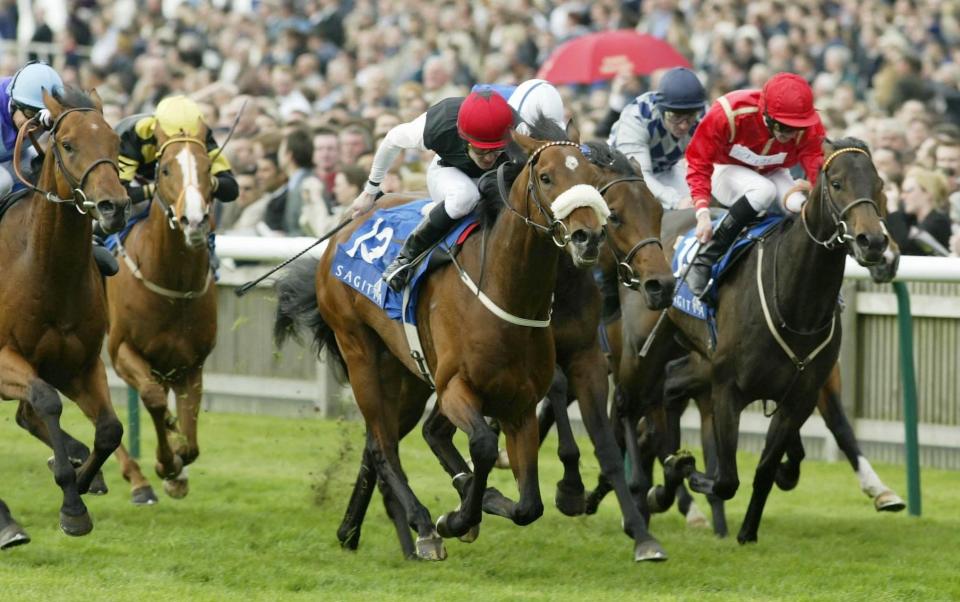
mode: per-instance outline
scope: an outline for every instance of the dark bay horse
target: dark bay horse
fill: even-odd
[[[129,211],[129,199],[119,179],[117,164],[120,140],[103,118],[100,99],[94,91],[88,95],[69,89],[44,95],[44,101],[54,120],[38,180],[26,198],[12,207],[0,222],[0,328],[0,397],[19,401],[16,422],[53,449],[53,478],[63,492],[59,526],[67,535],[87,535],[94,526],[80,494],[86,493],[104,461],[120,443],[123,430],[110,402],[105,370],[99,354],[107,325],[103,285],[92,255],[92,216],[110,233],[123,227]],[[60,427],[62,404],[58,391],[73,400],[96,426],[92,452]],[[6,505],[0,502],[0,549],[30,540],[14,522]],[[31,120],[21,131],[15,151],[15,164],[19,159],[25,130],[36,125]]]
[[[726,285],[720,288],[716,348],[712,349],[706,325],[671,308],[645,359],[637,355],[646,338],[632,328],[625,328],[620,373],[620,416],[640,416],[655,396],[667,363],[689,351],[697,354],[706,364],[713,434],[716,445],[717,466],[714,480],[701,477],[694,489],[725,499],[732,497],[740,484],[735,463],[740,411],[757,398],[777,401],[777,407],[756,474],[749,509],[737,539],[741,542],[756,541],[761,513],[785,451],[798,437],[799,428],[811,413],[837,359],[840,339],[837,299],[843,276],[845,254],[849,251],[862,266],[882,264],[889,239],[882,221],[881,181],[864,144],[851,138],[825,144],[826,161],[801,217],[756,244],[726,276]],[[664,240],[671,249],[674,238],[692,227],[692,214],[679,212],[664,219]]]
[[[210,159],[205,146],[206,126],[198,122],[197,132],[168,135],[158,126],[156,134],[158,148],[156,191],[146,219],[135,224],[125,242],[119,246],[121,270],[107,282],[110,325],[108,348],[114,368],[126,383],[138,391],[157,431],[156,473],[163,479],[164,490],[174,499],[186,496],[190,487],[185,468],[199,456],[197,425],[203,389],[202,366],[215,344],[217,325],[217,301],[206,238],[212,229]],[[116,452],[124,478],[131,483],[133,503],[152,504],[158,500],[136,461],[120,446]],[[176,417],[169,412],[166,399],[171,388],[176,395]]]
[[[665,560],[667,555],[647,531],[640,510],[643,499],[632,496],[624,477],[623,462],[607,412],[608,368],[598,337],[601,299],[592,275],[576,268],[571,260],[563,258],[560,263],[554,300],[553,325],[558,370],[548,396],[552,405],[560,404],[564,412],[558,412],[558,430],[569,436],[561,436],[558,452],[564,467],[564,478],[557,483],[556,504],[560,511],[571,516],[582,514],[585,506],[584,489],[578,467],[580,455],[566,416],[566,405],[574,399],[579,400],[582,417],[604,476],[616,492],[624,520],[624,530],[635,539],[634,560]],[[585,154],[600,171],[598,186],[610,210],[607,227],[608,260],[615,259],[624,285],[637,290],[651,308],[664,308],[671,302],[674,280],[658,242],[662,208],[643,183],[639,168],[603,142],[585,144]],[[423,433],[444,468],[456,481],[469,475],[469,468],[451,441],[456,429],[435,409],[424,424]],[[484,498],[484,511],[503,515],[503,503],[492,489]],[[539,427],[541,442],[546,431]]]
[[[326,249],[315,275],[317,317],[307,298],[284,297],[284,285],[294,294],[297,282],[281,279],[276,331],[280,338],[301,318],[309,320],[317,340],[340,354],[368,430],[365,458],[369,458],[395,503],[395,521],[417,530],[416,556],[437,561],[447,556],[441,537],[462,537],[480,522],[487,478],[497,458],[497,437],[483,416],[496,417],[504,430],[521,497],[507,512],[514,523],[525,526],[543,513],[537,474],[538,441],[535,406],[550,385],[556,359],[549,319],[561,247],[569,250],[575,263],[586,268],[596,262],[608,210],[593,183],[597,174],[573,141],[540,141],[515,133],[513,139],[528,158],[507,199],[492,201],[487,235],[468,238],[458,258],[459,266],[446,266],[429,276],[417,306],[418,331],[437,390],[440,410],[456,427],[466,432],[475,471],[463,486],[466,491],[461,507],[440,517],[436,526],[409,486],[399,463],[398,444],[403,431],[412,429],[424,407],[430,390],[412,376],[419,373],[416,363],[410,356],[402,325],[389,319],[380,309],[330,274],[336,244],[346,241],[357,226],[343,229]],[[478,279],[484,271],[482,296],[471,291],[460,279]],[[420,412],[408,411],[410,403],[418,403]],[[347,513],[354,509],[354,495]]]

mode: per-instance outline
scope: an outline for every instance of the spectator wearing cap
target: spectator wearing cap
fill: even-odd
[[[762,90],[739,90],[718,98],[698,126],[687,149],[688,172],[687,180],[697,212],[696,234],[702,245],[688,273],[687,282],[691,291],[699,297],[708,288],[712,266],[735,239],[744,226],[761,212],[778,208],[778,201],[787,211],[799,212],[824,160],[822,146],[825,132],[813,103],[813,92],[806,80],[794,73],[778,73],[768,81]],[[712,197],[730,210],[714,231],[708,209]],[[808,180],[795,182],[788,169],[800,164]]]
[[[485,90],[462,97],[447,98],[434,105],[413,121],[395,126],[386,136],[377,151],[364,189],[353,202],[351,209],[354,216],[365,213],[372,208],[386,172],[404,149],[432,150],[437,154],[427,171],[427,187],[435,205],[406,240],[398,256],[385,272],[384,278],[394,290],[401,290],[409,278],[408,269],[423,252],[443,236],[456,221],[471,212],[481,197],[476,182],[485,173],[494,169],[507,158],[503,155],[514,120],[513,111],[504,98],[493,91]]]

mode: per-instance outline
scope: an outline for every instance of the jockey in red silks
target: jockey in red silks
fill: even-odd
[[[697,212],[696,236],[702,245],[688,273],[686,281],[693,295],[701,296],[709,286],[712,266],[730,246],[741,230],[761,212],[782,209],[794,213],[799,212],[824,160],[822,146],[826,133],[814,107],[812,89],[802,77],[792,73],[778,73],[767,82],[763,89],[734,91],[718,99],[698,126],[686,152],[688,167],[687,180]],[[708,209],[711,195],[730,210],[714,231]],[[802,166],[808,181],[794,181],[788,169],[798,164]]]

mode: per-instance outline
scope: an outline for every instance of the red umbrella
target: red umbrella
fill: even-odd
[[[690,63],[668,43],[656,37],[631,30],[616,30],[599,32],[578,37],[563,44],[555,50],[539,70],[537,77],[558,84],[587,83],[613,78],[624,65],[631,65],[635,74],[644,75],[659,69],[677,67],[690,67]]]

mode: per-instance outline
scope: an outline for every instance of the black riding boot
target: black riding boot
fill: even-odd
[[[394,291],[401,292],[406,285],[417,262],[421,255],[439,241],[450,229],[457,220],[450,218],[446,212],[443,201],[436,204],[411,233],[397,256],[384,272],[383,278]]]
[[[729,248],[745,225],[754,219],[758,213],[749,203],[746,197],[742,196],[730,206],[728,213],[721,221],[714,231],[712,239],[701,248],[693,260],[686,278],[686,282],[691,292],[698,298],[702,296],[707,289],[711,279],[712,268],[716,262]]]
[[[92,242],[93,248],[93,258],[99,270],[103,276],[108,277],[115,275],[119,270],[119,266],[117,260],[114,256],[104,245],[104,239],[106,235],[101,228],[98,221],[94,221]]]
[[[616,272],[605,272],[598,269],[595,273],[595,279],[599,286],[602,299],[602,320],[605,325],[618,316],[620,308],[619,293],[619,279]]]

